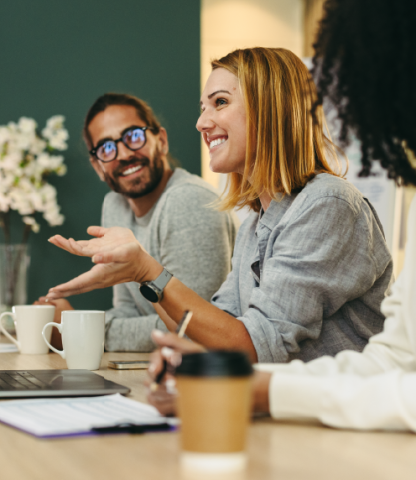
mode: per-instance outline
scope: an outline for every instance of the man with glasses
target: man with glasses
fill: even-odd
[[[159,123],[150,107],[140,99],[129,95],[108,93],[98,98],[87,114],[82,132],[90,154],[90,162],[101,180],[106,182],[112,191],[104,199],[102,215],[102,227],[120,226],[130,228],[147,251],[163,265],[169,273],[175,276],[207,300],[214,294],[229,273],[236,229],[233,217],[228,213],[216,211],[211,205],[219,198],[217,194],[204,180],[179,168],[173,170],[170,162],[167,132]],[[106,349],[110,351],[151,351],[154,347],[149,333],[155,328],[175,330],[176,325],[156,303],[156,308],[140,293],[138,284],[132,282],[113,286],[113,308],[106,313]],[[66,299],[56,301],[55,319],[59,321],[61,311],[73,308]],[[158,295],[158,287],[164,287],[157,284],[148,287],[148,292]]]

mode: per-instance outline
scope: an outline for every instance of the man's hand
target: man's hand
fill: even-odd
[[[70,303],[64,299],[60,299],[50,300],[43,296],[33,303],[36,305],[51,305],[55,306],[54,321],[56,323],[61,323],[61,315],[62,311],[67,310],[74,310]],[[63,348],[61,335],[57,328],[52,328],[51,345],[60,350],[64,349]]]
[[[118,227],[107,228],[97,227],[89,227],[87,232],[96,238],[84,241],[76,241],[72,238],[66,239],[58,234],[48,240],[55,245],[75,255],[91,257],[96,265],[89,271],[66,283],[50,289],[46,298],[51,299],[69,296],[132,281],[139,282],[156,278],[162,272],[162,266],[148,254],[136,239],[134,235],[129,229]]]
[[[157,329],[152,332],[152,339],[160,348],[151,355],[150,364],[148,372],[150,379],[145,383],[148,387],[152,384],[163,367],[163,360],[165,360],[173,367],[177,367],[181,362],[182,354],[187,353],[193,353],[205,351],[203,347],[186,339],[178,337],[176,334],[172,333],[165,334]],[[177,397],[175,377],[167,372],[162,382],[154,392],[149,388],[147,398],[150,404],[156,407],[160,413],[166,416],[176,414],[176,395]]]

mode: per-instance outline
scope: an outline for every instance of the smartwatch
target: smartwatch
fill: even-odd
[[[139,289],[143,297],[149,301],[153,303],[157,303],[161,301],[163,297],[163,291],[165,287],[173,275],[165,267],[161,274],[153,281],[144,282],[139,285]]]

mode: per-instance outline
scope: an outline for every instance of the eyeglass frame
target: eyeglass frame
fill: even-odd
[[[126,129],[120,138],[115,140],[111,139],[104,140],[100,143],[94,148],[89,151],[89,154],[95,158],[99,161],[103,163],[109,163],[117,159],[118,155],[118,149],[117,145],[120,141],[127,148],[131,151],[137,151],[141,149],[146,145],[147,141],[146,130],[154,131],[154,128],[149,126],[141,127],[137,126],[133,126]],[[123,138],[129,131],[139,129],[143,131],[145,139],[143,145],[136,149],[133,149],[127,145],[123,140]],[[114,159],[110,160],[103,160],[99,158],[96,153],[99,148],[108,141],[114,142],[116,150],[116,155]]]

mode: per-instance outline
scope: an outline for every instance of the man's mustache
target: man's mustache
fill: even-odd
[[[116,177],[120,176],[122,172],[127,168],[125,167],[133,166],[137,165],[148,166],[150,165],[150,161],[148,157],[144,157],[140,159],[134,159],[127,161],[122,161],[124,160],[119,161],[119,164],[117,168],[114,172],[113,175]]]

